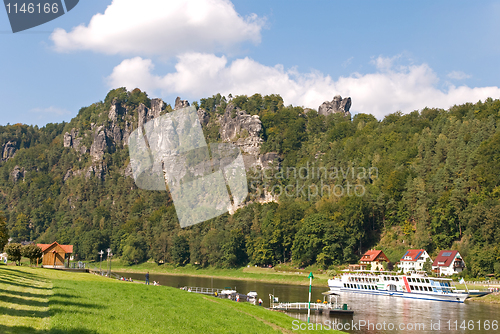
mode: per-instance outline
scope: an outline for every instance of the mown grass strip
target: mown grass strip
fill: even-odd
[[[239,333],[244,334],[291,333],[293,319],[285,314],[274,312],[249,304],[216,299],[164,286],[149,286],[113,280],[85,273],[72,273],[50,270],[15,267],[0,267],[0,289],[2,289],[2,300],[0,305],[5,311],[0,319],[0,333],[55,334],[63,334],[170,333]]]

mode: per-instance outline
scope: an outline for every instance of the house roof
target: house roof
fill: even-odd
[[[434,261],[432,265],[435,266],[440,266],[449,267],[452,263],[458,251],[446,250],[442,250],[438,255]]]
[[[369,250],[363,255],[360,261],[364,261],[369,262],[375,261],[380,255],[383,255],[383,258],[386,259],[386,257],[384,253],[380,250]]]
[[[417,261],[417,260],[425,251],[426,250],[420,249],[410,249],[402,256],[401,261]],[[405,260],[405,256],[406,257],[408,256],[412,259]]]
[[[53,245],[56,244],[60,246],[67,254],[72,254],[73,252],[73,245],[61,245],[56,242],[55,242],[51,244],[37,244],[37,246],[41,248],[42,252],[44,252]]]

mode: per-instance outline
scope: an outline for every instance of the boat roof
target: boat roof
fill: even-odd
[[[324,292],[321,294],[327,296],[332,295],[339,295],[339,294],[332,291],[327,291],[325,292]]]

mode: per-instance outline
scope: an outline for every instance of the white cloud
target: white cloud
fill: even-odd
[[[406,113],[426,107],[447,108],[455,104],[474,102],[489,97],[500,98],[500,89],[496,87],[485,87],[471,88],[467,86],[456,87],[451,85],[444,91],[437,88],[439,79],[434,71],[426,64],[394,67],[394,58],[386,58],[380,57],[373,61],[376,66],[374,73],[363,74],[355,73],[348,77],[341,77],[336,80],[319,72],[301,73],[294,68],[286,70],[280,64],[272,67],[261,64],[249,58],[237,59],[229,63],[225,56],[219,57],[212,54],[189,53],[179,56],[174,72],[161,76],[153,74],[154,66],[151,60],[138,57],[126,60],[116,67],[108,78],[109,85],[114,88],[124,86],[130,89],[138,87],[149,91],[150,95],[154,92],[160,92],[164,95],[177,94],[183,97],[197,99],[219,93],[226,95],[230,93],[234,95],[259,93],[263,95],[276,93],[282,96],[286,104],[302,105],[306,107],[317,108],[322,102],[332,99],[335,94],[352,97],[353,105],[351,111],[355,112],[370,113],[380,119],[390,113],[400,110]]]
[[[348,66],[353,62],[351,61],[355,58],[352,56],[346,60],[342,63],[342,67],[344,67],[344,68]]]
[[[41,115],[40,117],[44,117],[43,114],[56,115],[60,116],[67,115],[71,114],[71,112],[65,109],[53,106],[49,106],[51,107],[43,108],[34,108],[30,110],[30,112],[37,113]]]
[[[447,76],[448,78],[456,80],[462,80],[466,79],[471,78],[471,75],[469,75],[461,71],[453,71],[447,74]]]
[[[260,32],[265,20],[254,14],[244,18],[236,12],[232,3],[228,0],[113,0],[104,13],[94,15],[88,26],[82,25],[75,27],[71,32],[67,32],[63,29],[56,29],[51,36],[56,50],[62,52],[77,50],[88,50],[108,54],[143,55],[153,55],[172,56],[185,52],[208,52],[227,51],[239,43],[246,41],[259,43],[261,38]]]

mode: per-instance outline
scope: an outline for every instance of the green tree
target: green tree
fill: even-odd
[[[18,265],[20,265],[21,256],[21,249],[22,247],[20,243],[11,243],[6,246],[5,246],[4,250],[7,254],[8,255],[8,259],[11,261],[17,262]]]
[[[323,238],[325,231],[325,226],[327,219],[323,214],[314,214],[304,219],[302,228],[297,232],[292,249],[292,256],[293,260],[297,261],[300,265],[305,266],[315,263],[317,257],[324,247]]]
[[[189,248],[189,244],[185,236],[181,235],[177,235],[173,240],[171,249],[171,253],[172,259],[174,263],[180,265],[184,265],[188,263],[189,261],[190,255]]]
[[[432,260],[431,262],[430,258],[427,258],[424,264],[422,269],[429,275],[433,274],[432,273]]]
[[[245,251],[245,238],[241,229],[235,229],[228,232],[226,239],[223,245],[222,244],[223,260],[224,266],[229,267],[234,267],[242,265],[246,263],[247,259],[247,255]]]
[[[8,242],[9,237],[8,230],[6,224],[6,220],[1,211],[0,214],[0,251],[4,252],[3,251],[5,246]]]
[[[41,248],[33,244],[29,244],[24,246],[21,248],[21,255],[26,258],[30,259],[30,265],[32,265],[38,261],[36,260],[41,258],[43,253],[42,252]]]
[[[126,239],[125,244],[123,248],[123,253],[122,260],[128,265],[137,264],[146,260],[146,254],[147,256],[145,241],[143,237],[138,235],[133,234]]]

